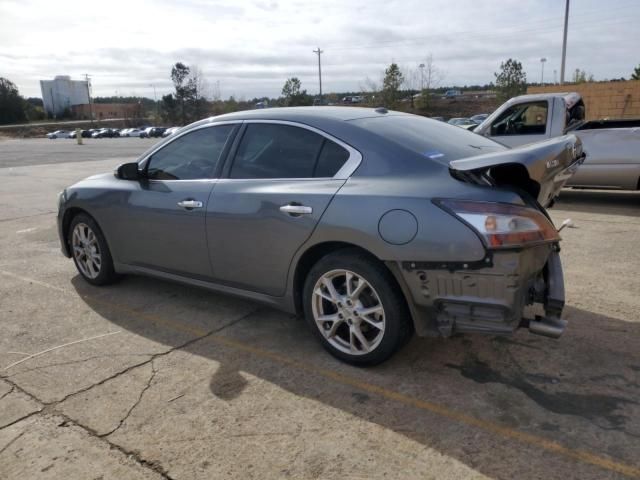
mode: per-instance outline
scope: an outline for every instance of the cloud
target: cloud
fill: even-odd
[[[38,80],[64,74],[77,78],[86,73],[92,74],[94,95],[133,94],[153,96],[153,85],[158,95],[168,93],[172,88],[169,76],[172,64],[179,61],[200,67],[210,84],[219,81],[223,96],[278,96],[286,77],[298,76],[309,93],[317,92],[317,58],[311,51],[319,45],[323,50],[323,88],[327,91],[356,91],[367,77],[377,81],[385,67],[393,60],[406,70],[413,70],[432,52],[436,66],[446,73],[443,83],[448,85],[481,84],[490,82],[501,61],[511,57],[521,60],[530,80],[540,78],[540,58],[546,56],[545,77],[551,80],[554,69],[559,71],[564,4],[555,0],[502,0],[500,4],[473,0],[356,0],[348,3],[341,0],[234,0],[136,1],[112,0],[107,8],[96,2],[68,0],[61,5],[44,0],[0,1],[0,74],[15,82],[24,96],[40,96]],[[584,0],[572,3],[566,71],[583,68],[599,79],[627,76],[638,62],[637,47],[640,43],[640,29],[636,28],[640,2]]]

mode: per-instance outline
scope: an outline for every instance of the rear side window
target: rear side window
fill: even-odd
[[[320,155],[318,159],[314,174],[315,177],[333,177],[347,161],[350,155],[347,150],[331,140],[325,139]]]
[[[386,115],[352,120],[353,123],[383,138],[399,145],[427,158],[447,165],[450,161],[491,152],[504,150],[505,147],[494,141],[456,126],[449,125],[439,121],[415,115]]]
[[[268,178],[311,178],[315,176],[317,162],[322,153],[325,140],[322,136],[303,128],[286,125],[266,124],[249,124],[246,129],[241,141],[230,172],[229,177],[239,179]],[[322,168],[323,172],[331,171],[336,165],[335,155],[327,150]]]
[[[227,141],[235,125],[223,125],[199,129],[188,133],[171,142],[153,154],[148,163],[147,170],[147,177],[151,179],[168,180],[211,179]]]

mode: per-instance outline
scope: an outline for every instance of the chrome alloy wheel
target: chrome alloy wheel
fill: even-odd
[[[91,228],[86,223],[79,223],[73,228],[71,243],[74,258],[79,269],[87,278],[95,279],[100,273],[102,262],[102,256],[97,237]]]
[[[342,352],[353,355],[362,355],[373,351],[380,343],[384,335],[385,327],[385,311],[379,296],[373,287],[361,276],[351,271],[339,269],[329,271],[319,278],[313,290],[312,305],[312,311],[316,325],[329,344]]]

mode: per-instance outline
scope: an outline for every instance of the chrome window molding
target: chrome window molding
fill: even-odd
[[[261,181],[270,180],[277,181],[328,180],[332,179],[337,180],[346,180],[353,174],[360,164],[362,160],[362,154],[350,145],[335,137],[315,127],[302,123],[290,121],[278,120],[254,119],[246,120],[233,120],[216,122],[214,116],[210,122],[187,129],[173,135],[143,154],[138,162],[141,169],[145,167],[146,163],[153,154],[179,138],[189,133],[200,129],[232,124],[273,124],[286,125],[305,129],[313,132],[339,145],[349,152],[349,156],[344,164],[333,177],[271,178],[241,179],[222,178],[218,179],[211,178],[205,179],[155,180],[151,181],[158,182],[215,181],[221,180],[228,181]]]

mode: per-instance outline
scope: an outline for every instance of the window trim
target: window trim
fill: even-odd
[[[137,162],[140,170],[146,170],[150,158],[157,152],[182,137],[195,131],[219,126],[230,125],[240,125],[244,122],[238,119],[233,121],[224,121],[206,124],[191,128],[186,129],[167,138],[167,140],[161,142],[149,152],[144,154],[142,158]],[[219,163],[216,167],[218,175],[207,178],[189,179],[147,179],[148,182],[214,182],[221,178],[221,174],[228,155],[235,142],[235,137],[239,129],[237,128],[231,130],[231,143],[228,138],[227,143],[223,149]]]
[[[227,182],[276,181],[309,181],[346,180],[353,174],[360,164],[362,160],[362,154],[357,150],[348,144],[328,133],[315,127],[306,124],[293,121],[279,120],[271,120],[252,119],[242,121],[243,128],[236,137],[232,148],[227,157],[220,180]],[[246,126],[252,124],[272,124],[289,126],[301,128],[315,133],[328,140],[332,141],[348,151],[349,156],[343,165],[336,173],[333,177],[287,177],[265,178],[249,178],[245,179],[237,178],[229,178],[230,171],[234,163],[239,145],[246,130]]]

